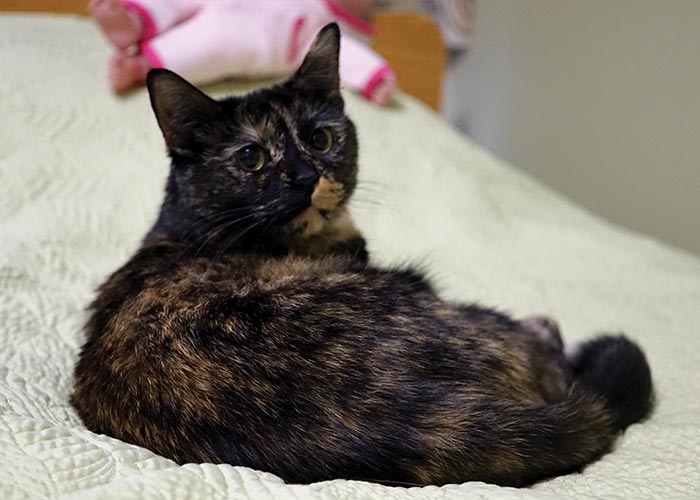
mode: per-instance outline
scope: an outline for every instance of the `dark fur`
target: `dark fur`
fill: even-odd
[[[603,337],[584,345],[570,361],[564,357],[556,325],[540,317],[519,322],[490,309],[444,303],[418,271],[381,269],[368,265],[364,242],[343,207],[355,188],[357,149],[354,127],[344,113],[337,78],[338,30],[333,25],[322,31],[300,70],[286,83],[242,97],[215,102],[164,69],[148,76],[153,106],[173,160],[161,214],[137,254],[103,284],[91,308],[86,341],[76,369],[76,384],[72,402],[89,429],[149,448],[178,462],[230,463],[272,472],[293,483],[347,477],[396,484],[440,484],[473,480],[516,486],[581,467],[609,449],[616,432],[647,415],[651,396],[651,377],[643,353],[625,337]],[[247,172],[234,163],[235,149],[252,141],[270,151],[269,163],[258,172]],[[306,139],[319,124],[332,129],[336,143],[326,154],[311,152]]]

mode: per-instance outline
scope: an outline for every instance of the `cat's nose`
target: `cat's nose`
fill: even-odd
[[[300,164],[293,171],[290,176],[290,179],[293,184],[309,187],[315,186],[321,176],[316,169],[306,164]]]

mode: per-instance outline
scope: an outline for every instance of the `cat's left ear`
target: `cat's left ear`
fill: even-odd
[[[173,72],[163,69],[154,69],[147,74],[147,85],[153,110],[168,147],[173,152],[185,155],[192,152],[206,135],[205,131],[220,115],[220,108],[218,102],[208,96]]]
[[[340,46],[340,31],[337,23],[331,23],[322,28],[316,37],[304,60],[298,70],[289,78],[288,83],[302,91],[316,95],[328,97],[340,97],[339,58]]]

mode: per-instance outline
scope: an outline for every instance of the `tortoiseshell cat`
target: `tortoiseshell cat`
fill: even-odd
[[[154,110],[173,161],[160,214],[139,251],[101,286],[86,327],[88,336],[75,371],[76,383],[72,403],[88,428],[150,449],[175,461],[228,463],[272,472],[291,482],[310,482],[335,478],[351,478],[395,484],[440,484],[477,480],[517,486],[582,467],[609,449],[617,432],[644,417],[651,407],[651,377],[643,352],[626,338],[605,336],[583,344],[565,357],[556,324],[540,316],[518,321],[490,309],[442,302],[420,272],[377,268],[368,263],[364,242],[344,208],[356,184],[357,141],[354,126],[345,114],[338,79],[339,32],[335,24],[322,29],[300,69],[287,82],[244,96],[214,101],[171,72],[156,69],[149,74],[148,85]]]

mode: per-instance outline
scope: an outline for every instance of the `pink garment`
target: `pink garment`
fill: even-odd
[[[232,76],[268,76],[290,74],[299,65],[319,30],[329,22],[336,21],[345,35],[341,40],[340,63],[340,77],[344,84],[370,98],[380,81],[393,73],[387,62],[358,39],[372,35],[372,26],[349,13],[330,0],[122,0],[124,5],[138,13],[144,22],[144,32],[140,46],[151,66],[167,68],[198,84]]]

